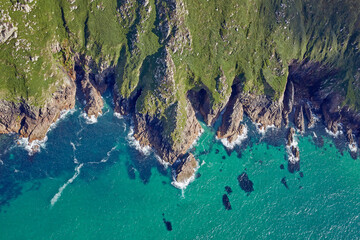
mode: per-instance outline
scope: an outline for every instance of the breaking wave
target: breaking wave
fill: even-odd
[[[243,133],[236,138],[236,140],[230,143],[227,139],[227,138],[220,139],[220,140],[225,147],[229,149],[233,149],[236,145],[240,145],[247,137],[248,130],[246,124],[243,130]],[[216,139],[218,139],[217,136]]]

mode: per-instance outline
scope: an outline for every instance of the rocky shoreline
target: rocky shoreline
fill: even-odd
[[[222,123],[217,130],[217,139],[225,139],[231,144],[243,133],[246,126],[242,122],[244,113],[258,126],[259,130],[264,130],[271,125],[278,128],[287,127],[292,124],[296,128],[290,127],[287,139],[287,144],[289,159],[289,172],[299,171],[300,155],[299,149],[294,142],[295,131],[301,134],[314,125],[317,120],[316,115],[321,115],[328,130],[334,134],[338,133],[340,124],[347,137],[351,151],[356,151],[359,143],[359,136],[360,116],[345,106],[340,109],[341,98],[334,93],[324,94],[319,87],[315,92],[314,88],[321,79],[315,79],[313,83],[306,86],[300,86],[296,70],[289,78],[283,97],[276,101],[264,95],[258,95],[242,91],[241,84],[237,83],[233,85],[231,95],[226,103],[213,108],[210,103],[206,90],[189,91],[186,103],[186,120],[181,133],[176,142],[166,134],[166,126],[159,118],[138,112],[136,108],[136,102],[141,94],[141,90],[136,92],[129,98],[122,98],[111,76],[112,70],[104,70],[96,74],[79,66],[75,68],[76,76],[68,76],[53,94],[51,99],[41,108],[29,106],[24,100],[19,103],[12,103],[4,100],[0,100],[0,133],[18,133],[21,138],[28,138],[29,142],[44,139],[51,124],[59,118],[61,111],[74,108],[77,93],[82,95],[85,101],[84,112],[90,117],[96,118],[102,113],[103,101],[101,95],[108,87],[113,92],[114,106],[114,112],[123,115],[131,115],[134,123],[134,137],[142,147],[151,147],[158,156],[166,163],[172,165],[174,169],[174,180],[181,183],[186,183],[193,176],[198,165],[193,155],[187,152],[191,145],[199,135],[202,129],[196,116],[197,111],[208,125],[212,126],[217,118],[222,117]],[[304,80],[308,76],[302,72]],[[78,60],[78,66],[84,62]],[[302,70],[302,65],[296,67]]]

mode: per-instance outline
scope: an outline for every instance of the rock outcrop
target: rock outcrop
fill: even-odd
[[[314,116],[308,103],[307,102],[304,106],[305,114],[308,120],[308,124],[307,126],[308,128],[312,128],[314,125],[316,121]]]
[[[284,94],[283,105],[284,106],[283,111],[283,116],[285,125],[287,126],[289,122],[288,115],[292,112],[294,103],[294,85],[290,79],[287,83],[286,89]]]
[[[295,124],[297,128],[300,132],[304,132],[305,130],[304,116],[303,111],[303,107],[301,106],[296,106],[295,113]]]
[[[87,73],[86,72],[84,77],[81,81],[81,89],[84,94],[86,102],[85,108],[84,109],[86,113],[89,117],[93,117],[97,118],[99,114],[102,114],[103,102],[101,95],[101,94],[95,87],[92,83],[89,78],[89,74]]]
[[[257,95],[249,93],[241,93],[240,96],[240,100],[243,106],[245,112],[250,118],[254,122],[256,122],[261,130],[265,130],[269,126],[273,125],[277,127],[281,127],[282,119],[282,111],[283,109],[282,104],[276,101],[273,101],[268,97],[264,95]]]
[[[75,83],[68,76],[64,81],[63,85],[54,92],[48,102],[47,101],[43,107],[38,107],[30,106],[24,101],[17,103],[8,102],[4,100],[0,100],[0,133],[10,133],[12,132],[19,133],[21,137],[28,138],[30,143],[31,141],[44,139],[51,124],[55,122],[59,117],[62,111],[70,109],[75,106],[75,98],[76,88]]]
[[[234,96],[236,97],[231,98],[222,117],[222,123],[219,128],[217,132],[217,136],[219,139],[226,138],[228,139],[229,143],[232,143],[235,139],[236,141],[237,136],[242,134],[244,126],[240,124],[243,119],[243,109],[242,105],[238,96]]]
[[[177,182],[181,183],[185,183],[189,181],[194,175],[196,170],[199,166],[198,163],[194,157],[193,154],[189,153],[181,159],[180,158],[180,162],[176,169],[174,178]]]
[[[156,117],[152,117],[148,115],[144,115],[140,113],[136,113],[134,117],[134,136],[139,142],[141,146],[151,146],[160,157],[164,161],[172,164],[180,157],[185,154],[190,147],[193,142],[194,142],[201,132],[201,127],[195,116],[195,113],[189,101],[186,110],[186,120],[184,128],[179,137],[176,141],[166,134],[167,129],[164,129],[164,123]]]

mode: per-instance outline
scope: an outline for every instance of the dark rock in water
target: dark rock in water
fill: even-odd
[[[215,154],[218,154],[219,153],[219,149],[216,149],[215,152]]]
[[[299,186],[299,189],[303,189],[303,187],[301,186]]]
[[[284,177],[281,179],[281,182],[288,190],[289,188],[286,181],[286,177]]]
[[[280,169],[284,169],[284,165],[282,163],[280,166]]]
[[[228,196],[225,194],[224,194],[222,199],[223,203],[224,206],[226,210],[230,210],[232,209]]]
[[[233,193],[232,192],[232,191],[231,187],[227,186],[225,186],[225,191],[229,194]]]
[[[262,160],[261,160],[258,161],[262,166],[263,162]]]
[[[130,163],[127,167],[127,172],[130,179],[134,180],[136,178],[135,173],[135,169],[133,165],[131,164]]]
[[[300,132],[304,132],[305,131],[304,116],[303,111],[303,107],[301,106],[296,106],[295,111],[295,124],[297,128]]]
[[[224,156],[222,156],[222,159],[226,159],[226,157]]]
[[[247,193],[251,193],[253,190],[254,192],[253,183],[249,178],[247,174],[248,173],[243,172],[242,174],[238,176],[238,179],[237,177],[240,186],[242,190],[243,190]]]
[[[221,172],[222,172],[222,169],[218,170]]]
[[[172,231],[172,225],[170,221],[166,221],[165,217],[164,219],[163,217],[163,222],[164,222],[166,227],[168,231]]]
[[[303,176],[303,172],[299,172],[300,177],[303,178],[304,174]]]
[[[300,161],[293,162],[289,161],[288,161],[288,170],[290,173],[294,173],[300,170]]]
[[[162,184],[165,185],[167,184],[166,181],[162,181]]]
[[[200,178],[201,176],[201,174],[200,173],[196,173],[195,178],[196,179]]]

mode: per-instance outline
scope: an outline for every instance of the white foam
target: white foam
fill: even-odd
[[[326,132],[331,136],[337,138],[338,136],[343,134],[342,130],[339,130],[335,133],[334,133],[327,128],[325,128]]]
[[[355,141],[351,144],[349,143],[348,145],[351,152],[352,152],[356,153],[358,149],[358,146],[356,142]],[[355,138],[355,136],[356,135],[352,134],[353,138]]]
[[[87,124],[93,124],[97,123],[98,120],[97,119],[95,116],[96,115],[92,115],[88,116],[84,111],[81,115],[86,121]],[[101,115],[100,113],[99,116]]]
[[[74,175],[62,186],[60,187],[58,191],[50,201],[52,207],[55,203],[56,203],[61,196],[64,189],[76,179],[80,173],[80,169],[82,168],[83,164],[81,164],[76,166]]]
[[[204,131],[204,130],[202,127],[198,135],[194,141],[190,146],[189,149],[191,149],[198,145],[198,141],[203,133]]]
[[[189,184],[195,180],[195,174],[194,172],[193,176],[192,176],[184,182],[179,182],[174,179],[173,180],[171,183],[174,187],[179,188],[177,189],[185,190]]]
[[[48,132],[54,129],[60,121],[64,119],[69,115],[73,114],[76,110],[77,109],[71,109],[67,110],[63,110],[60,112],[60,116],[59,117],[55,122],[51,124],[48,130]]]
[[[114,114],[113,114],[115,117],[119,119],[123,119],[123,115],[119,114],[121,113],[114,112]]]
[[[247,137],[248,130],[246,124],[243,130],[243,133],[236,138],[236,140],[230,143],[227,139],[227,138],[220,139],[220,140],[225,147],[229,149],[233,149],[236,145],[240,145]],[[217,136],[216,139],[218,139]]]
[[[17,140],[17,142],[18,146],[22,147],[27,151],[30,156],[37,152],[40,152],[41,150],[41,148],[45,148],[46,146],[46,142],[48,139],[48,138],[46,135],[45,138],[41,140],[35,140],[31,142],[30,143],[28,138],[21,138]]]
[[[268,130],[274,128],[276,128],[275,125],[271,125],[265,127],[265,129],[261,123],[254,123],[256,126],[256,128],[258,132],[259,133],[263,135],[265,135]]]
[[[72,142],[70,142],[71,147],[72,145],[73,151],[77,151],[75,150],[77,149],[74,143]]]
[[[313,135],[316,139],[317,137],[317,136],[315,132],[313,132]]]
[[[112,152],[116,150],[117,149],[117,145],[116,145],[107,152],[107,156],[100,161],[102,163],[103,163],[107,162]]]
[[[300,159],[296,157],[295,156],[292,152],[292,147],[297,148],[298,148],[298,142],[296,137],[294,133],[293,140],[290,145],[287,145],[286,148],[288,155],[288,160],[293,163],[295,163],[299,161]]]
[[[135,139],[134,134],[133,126],[132,128],[131,126],[128,136],[127,134],[127,139],[128,141],[130,146],[134,147],[135,149],[139,151],[143,154],[147,156],[150,155],[151,151],[152,150],[150,146],[141,146],[139,141]]]
[[[154,154],[156,159],[157,159],[159,163],[163,165],[166,170],[170,164],[170,163],[167,162],[162,159],[161,158],[161,157],[156,154]]]
[[[184,190],[185,190],[189,184],[195,180],[195,176],[197,171],[200,167],[199,166],[194,169],[194,173],[191,177],[187,179],[183,182],[180,182],[176,181],[175,176],[175,174],[173,174],[173,181],[170,183],[175,187],[179,189]]]

